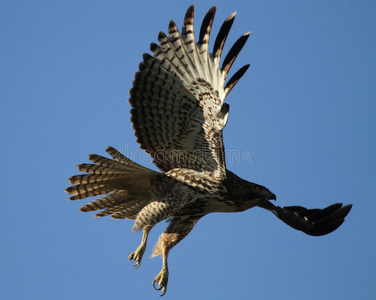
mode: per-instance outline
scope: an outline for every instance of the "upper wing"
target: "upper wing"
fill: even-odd
[[[193,29],[194,5],[187,10],[181,36],[173,20],[169,24],[168,37],[161,31],[158,38],[159,46],[151,43],[151,50],[154,56],[144,54],[130,92],[131,118],[137,139],[143,149],[152,156],[154,162],[159,169],[166,172],[175,168],[192,170],[198,172],[209,172],[219,179],[225,177],[225,162],[222,132],[228,119],[229,107],[223,100],[245,72],[249,65],[243,67],[224,85],[229,70],[248,37],[248,33],[239,38],[227,55],[221,67],[219,65],[220,58],[225,41],[234,19],[235,13],[229,16],[222,26],[214,44],[213,53],[208,52],[209,37],[216,7],[211,8],[204,18],[201,28],[198,42],[196,44]]]

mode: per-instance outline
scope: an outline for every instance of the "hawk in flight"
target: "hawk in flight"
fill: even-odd
[[[151,170],[135,163],[110,146],[106,150],[112,159],[92,154],[88,156],[93,164],[79,164],[78,170],[87,173],[68,178],[71,185],[65,190],[71,195],[70,200],[79,200],[87,197],[104,195],[79,208],[84,212],[101,210],[94,215],[100,217],[111,215],[115,219],[135,219],[133,230],[143,230],[141,244],[128,258],[139,267],[146,248],[148,235],[155,224],[168,218],[169,224],[166,230],[159,238],[152,253],[152,257],[161,255],[163,260],[162,269],[153,282],[153,287],[166,293],[169,273],[167,259],[171,249],[188,235],[200,218],[212,212],[240,212],[256,206],[268,210],[288,225],[309,235],[318,236],[327,234],[337,229],[351,209],[351,205],[334,204],[324,209],[307,209],[301,206],[279,207],[269,202],[277,197],[265,187],[242,179],[226,168],[222,133],[228,119],[229,105],[223,101],[250,65],[243,66],[226,82],[227,75],[237,56],[247,40],[250,33],[243,34],[234,44],[220,66],[220,59],[225,42],[235,17],[234,12],[223,23],[215,40],[213,49],[210,53],[208,43],[216,7],[210,9],[203,20],[197,41],[193,30],[194,5],[187,10],[184,20],[184,25],[180,34],[173,20],[169,24],[167,35],[160,31],[158,38],[159,45],[152,43],[150,49],[153,55],[144,54],[130,91],[131,119],[138,143],[149,154],[161,172]]]

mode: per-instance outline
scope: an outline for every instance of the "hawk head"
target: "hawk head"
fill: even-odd
[[[276,200],[276,195],[269,190],[265,187],[261,185],[255,183],[249,182],[239,177],[233,173],[227,170],[226,186],[229,194],[229,199],[233,199],[237,208],[236,211],[242,211],[248,209],[257,205],[261,202],[271,200]]]
[[[265,187],[261,185],[249,182],[248,183],[250,186],[252,191],[248,194],[251,195],[251,198],[255,198],[265,200],[276,200],[276,195],[269,190]]]

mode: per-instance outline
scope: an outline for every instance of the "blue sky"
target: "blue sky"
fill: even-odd
[[[223,20],[234,11],[238,13],[225,50],[244,32],[253,32],[233,67],[233,72],[248,62],[252,66],[228,97],[231,113],[224,135],[226,149],[251,154],[251,160],[228,162],[228,168],[243,178],[266,186],[276,194],[278,206],[298,205],[322,208],[337,202],[355,204],[346,221],[335,233],[321,237],[311,237],[290,228],[268,212],[258,208],[235,214],[212,214],[202,219],[188,237],[172,250],[169,260],[170,277],[166,299],[323,299],[376,299],[375,181],[376,43],[376,3],[372,1],[245,1],[200,1],[196,6],[196,32],[207,10],[214,5],[218,6],[212,37],[216,34]],[[140,243],[141,234],[131,232],[133,221],[94,217],[77,211],[87,201],[69,202],[63,190],[68,186],[67,178],[77,173],[75,164],[86,162],[88,153],[105,154],[104,148],[109,145],[134,154],[135,161],[155,169],[136,144],[129,118],[128,91],[143,53],[149,51],[149,42],[156,42],[159,30],[166,31],[169,20],[173,18],[180,29],[189,1],[160,1],[0,1],[0,92],[2,105],[0,121],[2,141],[1,156],[2,215],[0,219],[0,298],[6,299],[158,299],[151,282],[161,269],[161,258],[148,259],[153,245],[166,226],[164,221],[153,229],[144,261],[139,269],[134,270],[126,258]]]

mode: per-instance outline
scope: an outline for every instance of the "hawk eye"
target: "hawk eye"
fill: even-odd
[[[260,191],[260,187],[257,186],[253,188],[255,192],[259,193]]]

